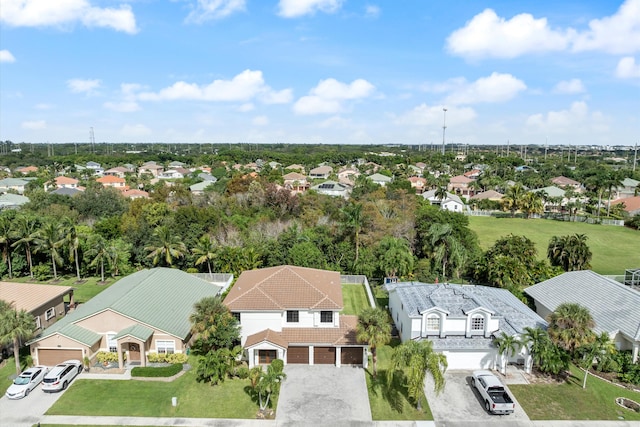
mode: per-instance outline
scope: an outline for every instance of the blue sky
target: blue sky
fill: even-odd
[[[520,0],[470,1],[380,0],[0,0],[0,140],[19,142],[88,142],[91,127],[97,142],[186,142],[197,143],[254,142],[369,144],[374,143],[440,144],[446,107],[446,143],[495,144],[556,144],[633,145],[640,140],[640,0]]]

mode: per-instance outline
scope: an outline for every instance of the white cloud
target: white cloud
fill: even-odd
[[[569,80],[565,81],[561,81],[554,87],[553,91],[557,93],[566,94],[576,94],[585,92],[586,90],[581,80],[576,78]]]
[[[453,79],[443,85],[441,89],[451,93],[445,98],[444,103],[448,105],[470,104],[483,103],[496,103],[505,102],[513,98],[520,92],[527,88],[526,84],[522,81],[509,74],[503,74],[494,72],[489,76],[480,78],[473,82],[468,82],[463,78]]]
[[[14,56],[13,55],[9,50],[3,49],[4,50],[0,50],[0,62],[5,62],[12,63],[16,61]]]
[[[89,95],[95,94],[96,90],[100,87],[101,83],[100,79],[71,79],[67,81],[67,85],[70,90],[75,93],[85,93]]]
[[[55,105],[43,103],[40,103],[35,105],[35,109],[40,110],[49,110],[55,107],[53,106]]]
[[[444,112],[442,106],[429,106],[423,103],[417,106],[413,109],[401,115],[394,118],[394,123],[400,125],[423,126],[434,126],[432,125],[442,126],[444,119]],[[457,125],[473,121],[477,116],[476,111],[469,107],[452,107],[447,109],[446,120],[448,125]]]
[[[254,104],[249,102],[250,103],[245,103],[237,107],[236,110],[240,112],[247,112],[252,111],[255,109],[255,105]]]
[[[21,123],[21,127],[24,129],[31,130],[36,130],[45,129],[46,127],[46,122],[43,120],[36,120],[34,121],[26,121]]]
[[[152,133],[151,129],[146,126],[142,124],[135,124],[133,125],[124,125],[120,132],[123,136],[128,137],[137,137],[150,135]]]
[[[535,19],[532,15],[525,13],[517,15],[508,20],[498,16],[492,9],[486,9],[466,23],[464,27],[453,32],[447,39],[447,48],[450,53],[459,56],[475,58],[481,57],[512,58],[531,52],[560,51],[566,49],[568,42],[567,32],[555,31],[548,26],[546,18]]]
[[[197,5],[194,10],[191,11],[185,20],[187,22],[200,24],[207,21],[225,18],[236,12],[244,11],[246,7],[245,0],[197,0]]]
[[[320,81],[318,85],[310,91],[310,95],[302,97],[294,104],[293,109],[296,114],[307,115],[333,113],[344,111],[344,102],[350,100],[355,100],[365,98],[371,96],[375,90],[375,86],[363,79],[358,79],[348,84],[340,82],[331,78],[329,79]]]
[[[140,110],[140,106],[134,101],[123,101],[121,102],[106,102],[102,105],[106,108],[118,112],[134,112]]]
[[[260,98],[263,103],[268,104],[283,104],[290,103],[293,98],[293,93],[291,89],[285,89],[280,91],[268,91],[262,94]]]
[[[347,128],[351,124],[351,120],[338,116],[333,116],[323,121],[318,124],[318,127],[323,128],[330,128],[334,129],[339,128]]]
[[[280,0],[279,5],[279,15],[286,18],[291,18],[298,17],[310,14],[313,14],[318,11],[328,13],[334,13],[342,7],[343,0]]]
[[[252,120],[252,124],[256,126],[265,126],[269,124],[269,119],[265,116],[257,116]]]
[[[138,95],[138,99],[148,101],[175,100],[229,101],[248,101],[257,98],[266,103],[283,103],[291,96],[290,90],[286,89],[278,92],[272,90],[265,82],[261,71],[246,70],[229,80],[214,80],[211,84],[201,86],[197,84],[180,81],[175,83],[171,86],[163,89],[158,92],[143,92]]]
[[[379,7],[375,5],[366,5],[365,10],[365,16],[369,18],[376,18],[380,15],[381,11]]]
[[[137,33],[135,17],[130,6],[126,4],[120,5],[118,9],[94,7],[86,0],[2,0],[0,6],[0,21],[14,27],[45,27],[49,26],[60,27],[70,26],[76,22],[80,22],[87,27],[94,27],[109,28],[131,34]]]
[[[618,62],[615,73],[617,77],[626,79],[629,78],[640,78],[640,63],[636,63],[635,58],[630,56],[623,58]]]
[[[447,49],[451,54],[469,58],[514,58],[525,54],[558,51],[569,51],[573,52],[596,51],[612,54],[628,54],[640,51],[640,0],[626,0],[614,15],[589,21],[588,29],[581,31],[570,28],[552,29],[545,18],[536,18],[530,14],[523,13],[508,19],[499,16],[491,9],[487,9],[473,17],[465,26],[453,32],[447,39]]]
[[[583,129],[587,128],[599,131],[608,129],[605,118],[600,111],[590,112],[587,104],[583,101],[578,101],[571,104],[569,109],[557,111],[550,111],[545,114],[540,113],[529,116],[526,121],[527,126],[552,133],[575,132],[576,129]]]

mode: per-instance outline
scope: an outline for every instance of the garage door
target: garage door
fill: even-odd
[[[287,364],[309,364],[309,347],[288,347],[287,352]]]
[[[83,357],[82,350],[60,349],[39,349],[38,352],[38,364],[48,366],[54,366],[64,361],[74,359],[82,361]]]
[[[334,347],[314,347],[314,364],[335,364],[336,359],[335,356],[335,352],[336,352]]]
[[[448,370],[458,370],[481,369],[492,369],[495,357],[493,352],[482,352],[460,351],[450,351],[448,352],[442,352],[447,356]]]
[[[363,348],[359,347],[354,348],[352,347],[342,347],[341,350],[341,364],[346,365],[363,365]]]

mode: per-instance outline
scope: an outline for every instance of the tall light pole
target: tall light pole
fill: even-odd
[[[445,140],[446,122],[446,116],[447,108],[443,108],[444,115],[443,120],[443,137],[442,150],[442,154],[445,155]]]

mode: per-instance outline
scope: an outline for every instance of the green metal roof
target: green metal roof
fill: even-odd
[[[105,290],[59,320],[48,328],[33,342],[57,333],[63,333],[67,326],[103,311],[109,310],[131,318],[147,326],[158,329],[185,340],[190,332],[190,326],[189,317],[193,310],[194,304],[203,298],[216,295],[222,287],[196,277],[180,270],[167,268],[156,268],[142,270],[121,279]]]
[[[62,335],[86,345],[91,346],[101,339],[101,335],[89,330],[74,324],[68,324],[58,332]]]
[[[131,336],[140,340],[145,341],[153,334],[153,330],[144,326],[139,324],[135,324],[120,331],[113,339],[118,339],[125,336]]]

